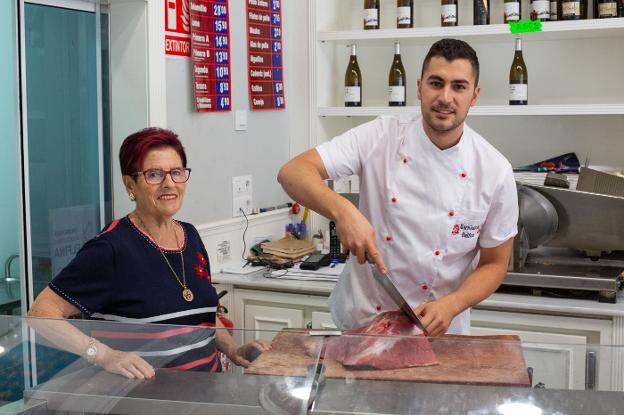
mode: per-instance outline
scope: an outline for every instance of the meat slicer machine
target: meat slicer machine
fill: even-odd
[[[618,291],[623,287],[624,253],[624,197],[611,194],[603,194],[552,186],[518,183],[519,214],[518,233],[513,242],[513,251],[508,273],[501,289],[523,287],[535,295],[549,295],[578,298],[596,298],[601,302],[616,303]]]

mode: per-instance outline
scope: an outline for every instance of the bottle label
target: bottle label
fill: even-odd
[[[365,26],[370,26],[374,27],[379,25],[378,17],[378,10],[376,9],[365,9],[364,12],[364,22]]]
[[[571,2],[567,1],[569,2],[563,2],[562,5],[562,15],[567,17],[572,16],[580,16],[580,2],[576,1]]]
[[[510,101],[528,101],[528,84],[509,84],[509,97]]]
[[[598,5],[599,9],[599,16],[600,18],[611,17],[617,17],[617,3],[613,2],[611,3],[601,3]]]
[[[531,16],[531,20],[542,19],[548,20],[550,16],[550,0],[534,0],[531,5],[532,9]]]
[[[441,5],[441,13],[442,23],[456,23],[457,21],[457,5],[455,4],[445,4]]]
[[[345,87],[344,94],[344,101],[347,102],[351,102],[356,103],[361,101],[361,88],[358,86],[347,86],[349,87]]]
[[[405,86],[390,86],[389,89],[389,102],[398,102],[402,103],[405,102]]]
[[[511,2],[509,3],[504,3],[504,11],[505,21],[510,22],[510,21],[514,21],[515,22],[520,20],[520,3],[518,2]]]
[[[411,25],[411,7],[407,6],[406,7],[402,6],[401,7],[397,7],[397,24]]]
[[[555,21],[558,20],[558,8],[557,1],[551,1],[550,4],[550,19],[551,21]]]

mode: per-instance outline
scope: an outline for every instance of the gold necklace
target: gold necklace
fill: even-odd
[[[185,301],[189,302],[193,301],[194,297],[192,292],[186,284],[184,260],[182,252],[177,235],[174,228],[174,234],[177,246],[180,252],[180,255],[182,267],[182,281],[180,279],[162,250],[139,215],[135,211],[135,215],[139,221],[146,232],[154,242],[159,251],[163,257],[169,268],[178,282],[182,288],[182,296]]]

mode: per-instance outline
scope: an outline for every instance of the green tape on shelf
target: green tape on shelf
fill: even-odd
[[[533,20],[527,19],[516,22],[509,22],[509,27],[512,34],[526,33],[535,32],[542,32],[542,22],[539,20]]]

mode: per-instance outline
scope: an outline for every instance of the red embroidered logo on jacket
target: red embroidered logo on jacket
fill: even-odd
[[[460,227],[459,224],[455,224],[452,230],[452,234],[453,236],[458,235],[460,231]]]
[[[201,252],[198,252],[196,256],[198,262],[194,268],[196,275],[200,278],[204,278],[208,279],[209,282],[210,280],[210,275],[206,268],[207,264],[207,261]]]

